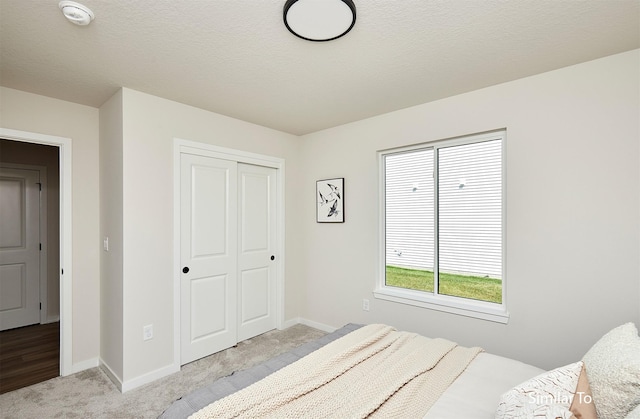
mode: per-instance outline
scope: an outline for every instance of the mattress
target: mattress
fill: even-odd
[[[516,385],[544,371],[515,360],[481,352],[467,368],[449,387],[427,413],[426,419],[467,418],[494,418],[500,395]],[[185,418],[215,401],[246,387],[335,340],[361,327],[361,325],[349,324],[338,330],[251,368],[246,370],[235,372],[185,396],[173,403],[159,418],[165,419]]]
[[[491,419],[495,418],[497,406],[501,395],[515,386],[545,371],[541,369],[512,359],[486,353],[479,353],[463,373],[448,388],[431,408],[424,419],[466,418]]]

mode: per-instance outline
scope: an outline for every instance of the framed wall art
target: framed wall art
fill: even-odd
[[[333,179],[320,180],[316,182],[317,217],[317,223],[344,223],[344,178],[335,178]]]

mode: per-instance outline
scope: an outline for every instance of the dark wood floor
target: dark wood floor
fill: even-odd
[[[0,332],[0,394],[8,392],[59,376],[59,351],[60,343],[59,322],[46,324],[29,326]]]

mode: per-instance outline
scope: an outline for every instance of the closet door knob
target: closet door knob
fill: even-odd
[[[270,258],[272,261],[275,260],[275,256],[273,254]]]
[[[189,268],[188,267],[184,267],[182,270],[182,272],[186,274],[187,273],[189,272]]]

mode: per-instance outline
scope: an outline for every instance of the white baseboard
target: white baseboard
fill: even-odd
[[[300,324],[300,319],[298,318],[294,318],[292,319],[291,319],[284,321],[279,329],[279,330],[283,330],[293,326],[297,324]]]
[[[99,358],[95,357],[97,358],[93,358],[73,364],[70,371],[68,375],[74,374],[88,369],[94,368],[99,366],[100,362]]]
[[[127,381],[122,381],[104,361],[100,360],[100,367],[115,385],[121,393],[124,393],[172,374],[180,371],[180,366],[170,365],[151,372]]]
[[[114,384],[118,389],[121,393],[122,391],[122,382],[121,380],[115,372],[101,359],[99,361],[99,366],[102,370]]]
[[[171,364],[167,366],[148,373],[122,383],[121,392],[124,393],[131,390],[159,379],[170,375],[180,371],[180,366]]]
[[[300,318],[300,323],[307,326],[329,333],[331,333],[338,329],[336,327],[331,326],[321,323],[302,318]]]
[[[298,318],[291,319],[284,322],[282,326],[282,330],[288,328],[297,324],[301,324],[323,331],[330,333],[338,329],[332,326],[302,318],[298,317]]]

